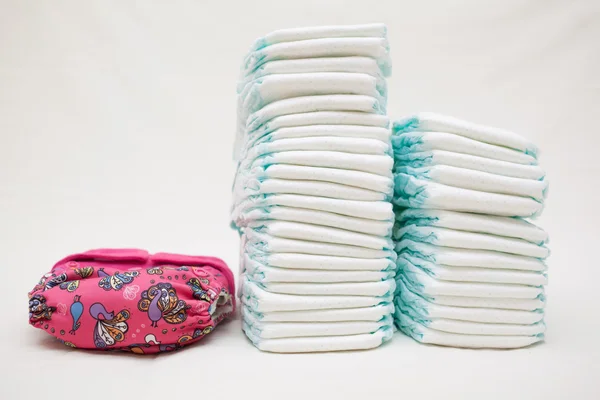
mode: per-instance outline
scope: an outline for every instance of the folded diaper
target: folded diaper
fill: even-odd
[[[305,296],[299,295],[272,293],[261,288],[245,276],[242,280],[242,302],[256,311],[262,313],[280,311],[299,311],[333,309],[339,309],[369,307],[392,302],[392,294],[385,296],[369,296],[315,295]]]
[[[394,154],[395,157],[396,167],[408,167],[415,168],[439,166],[450,166],[469,169],[499,175],[525,179],[541,180],[545,177],[545,172],[540,166],[504,161],[451,151],[439,150],[429,150],[402,154],[399,151]]]
[[[546,232],[533,224],[522,219],[465,213],[442,210],[412,209],[408,209],[396,214],[396,221],[405,226],[415,225],[418,226],[427,226],[447,228],[459,231],[464,231],[489,234],[492,235],[522,239],[541,246],[548,241],[548,236]]]
[[[517,178],[463,168],[456,167],[445,165],[435,165],[437,166],[415,168],[403,166],[399,166],[395,168],[396,172],[423,180],[427,180],[454,187],[469,189],[485,192],[496,193],[527,197],[530,197],[537,201],[541,201],[545,198],[548,187],[548,181]]]
[[[390,238],[386,237],[377,236],[348,231],[341,229],[295,222],[279,221],[261,221],[251,225],[252,229],[256,232],[268,234],[276,237],[299,240],[303,240],[320,243],[330,243],[351,246],[355,246],[379,250],[393,250],[393,244]]]
[[[393,201],[396,205],[407,208],[414,208],[437,209],[470,212],[503,216],[531,217],[540,214],[543,208],[543,204],[533,199],[511,195],[486,192],[454,187],[427,180],[423,180],[398,172],[394,177],[395,185],[395,193]]]
[[[302,222],[310,224],[327,226],[371,235],[382,236],[390,236],[392,231],[393,221],[378,221],[361,218],[350,217],[333,213],[299,208],[278,206],[274,206],[261,209],[255,209],[241,214],[237,222],[240,227],[255,226],[258,221],[271,220],[298,222]]]
[[[393,178],[360,171],[321,167],[314,167],[298,165],[277,164],[258,167],[253,168],[247,171],[239,171],[235,181],[234,187],[238,180],[246,180],[255,179],[259,180],[274,179],[302,180],[328,182],[371,190],[383,193],[390,196],[393,194]]]
[[[397,292],[395,299],[396,308],[401,307],[404,313],[415,314],[425,316],[429,319],[444,319],[483,323],[500,324],[498,323],[525,325],[538,324],[543,318],[544,314],[539,310],[498,309],[490,307],[470,307],[439,304],[436,299],[424,296],[406,285],[403,280],[398,280]]]
[[[310,270],[345,271],[390,271],[396,268],[395,262],[390,255],[388,259],[384,257],[378,258],[365,258],[338,256],[317,255],[294,253],[265,253],[256,251],[247,246],[245,250],[250,258],[265,265],[281,268],[289,269]]]
[[[241,214],[256,209],[264,209],[273,206],[283,206],[331,212],[343,215],[354,217],[370,219],[381,221],[388,221],[392,220],[394,216],[391,203],[384,201],[363,201],[336,199],[321,197],[287,194],[275,194],[271,195],[266,195],[252,196],[245,199],[232,210],[232,221],[237,224]]]
[[[391,66],[391,61],[389,57],[388,43],[385,38],[373,37],[344,37],[340,38],[321,38],[279,43],[275,44],[250,52],[246,57],[243,64],[242,75],[249,75],[255,72],[259,67],[268,62],[276,60],[283,60],[324,57],[335,57],[354,56],[369,57],[376,60],[380,68],[386,76],[390,74]]]
[[[388,280],[393,278],[395,274],[393,270],[382,271],[364,270],[336,270],[314,269],[294,269],[270,266],[259,261],[251,258],[248,254],[244,254],[242,258],[243,271],[250,280],[260,284],[269,282],[314,283],[334,283],[357,282],[376,282]]]
[[[331,57],[311,58],[270,61],[261,65],[252,73],[242,77],[237,87],[238,93],[242,92],[247,83],[256,79],[266,76],[276,74],[294,74],[298,73],[331,72],[362,73],[370,75],[379,79],[383,77],[383,72],[380,68],[375,59],[367,57],[354,56],[348,57]]]
[[[123,350],[143,354],[174,350],[198,340],[213,330],[219,322],[234,310],[234,284],[232,272],[221,260],[211,257],[194,257],[163,253],[152,255],[143,250],[127,249],[99,249],[69,256],[55,264],[51,271],[45,275],[29,294],[29,320],[31,325],[47,331],[68,346],[88,349]]]
[[[265,123],[279,116],[312,112],[325,111],[350,111],[370,113],[385,114],[385,106],[375,97],[363,95],[334,94],[330,95],[314,95],[290,98],[273,102],[249,115],[243,126],[244,130],[249,131],[253,131],[257,129]]]
[[[254,282],[258,286],[267,291],[272,293],[276,293],[296,295],[310,295],[327,296],[331,295],[350,296],[373,296],[377,297],[393,295],[396,285],[394,279],[389,279],[384,281],[370,282],[346,282],[324,283],[286,282]],[[250,281],[251,277],[248,273],[247,277]]]
[[[387,258],[391,260],[395,260],[393,249],[373,248],[362,246],[358,246],[329,242],[323,242],[275,236],[268,233],[264,233],[253,229],[246,229],[242,236],[242,245],[249,254],[266,253],[296,253],[314,255],[337,256],[348,258],[366,258],[370,259]],[[275,227],[274,232],[285,232],[286,226],[282,229]],[[363,235],[355,232],[341,232],[358,235],[357,240]],[[381,237],[384,241],[390,239]],[[295,236],[295,232],[290,233]]]
[[[374,306],[356,308],[336,309],[328,309],[301,311],[286,311],[262,313],[255,311],[244,304],[242,307],[242,313],[251,313],[254,319],[263,322],[335,322],[380,321],[391,315],[394,311],[394,306],[391,302]]]
[[[457,134],[433,131],[413,132],[399,132],[394,122],[393,133],[391,139],[394,150],[397,155],[402,155],[427,151],[440,150],[465,154],[496,160],[526,165],[537,165],[537,161],[534,156],[512,149],[482,142],[464,137]]]
[[[429,344],[435,344],[444,346],[474,348],[490,348],[507,349],[525,347],[543,340],[544,334],[530,335],[516,335],[512,336],[498,335],[457,334],[428,328],[399,311],[395,316],[396,324],[401,331],[419,342]]]
[[[537,147],[532,143],[516,133],[506,130],[473,123],[456,118],[427,112],[405,118],[394,123],[393,129],[395,134],[402,134],[406,132],[417,132],[433,131],[453,133],[482,142],[514,149],[536,158],[537,151]]]
[[[262,339],[254,335],[254,334],[244,322],[243,329],[247,336],[256,347],[262,351],[281,353],[325,352],[334,351],[357,350],[363,350],[375,348],[392,338],[393,332],[392,328],[385,327],[373,333],[366,334],[335,336],[302,337],[269,339]]]
[[[480,233],[456,230],[447,228],[426,226],[407,225],[394,231],[393,235],[394,239],[401,241],[408,240],[415,242],[423,242],[439,246],[469,249],[488,250],[543,259],[549,255],[549,249],[545,246],[532,243],[522,239],[511,238],[484,233]]]
[[[390,143],[390,130],[385,126],[373,126],[361,124],[357,125],[317,123],[316,124],[292,126],[278,128],[258,138],[249,139],[247,146],[251,146],[275,141],[284,139],[318,137],[343,137],[352,138],[375,139],[382,141],[389,145]],[[357,119],[361,116],[367,115],[367,113],[356,113],[350,115]],[[383,118],[376,118],[381,121],[373,121],[381,124],[386,123],[387,117]],[[312,118],[317,119],[314,112],[305,114],[312,114]],[[301,117],[294,116],[293,118],[300,119]],[[290,115],[288,119],[293,119]],[[266,124],[262,123],[261,127]],[[327,123],[327,119],[321,118],[324,119]]]
[[[309,27],[283,29],[274,31],[256,40],[251,48],[251,51],[259,50],[268,46],[279,43],[325,38],[347,38],[368,37],[385,38],[387,34],[387,29],[384,23],[374,23],[372,24],[344,25]]]
[[[538,286],[547,284],[547,278],[546,273],[542,272],[513,270],[509,269],[496,269],[476,267],[461,267],[440,265],[412,256],[408,253],[404,253],[399,255],[396,262],[399,269],[404,269],[417,268],[433,278],[444,281],[467,282],[498,283],[503,283],[525,285]]]
[[[493,251],[464,249],[438,246],[425,243],[414,242],[409,240],[402,240],[395,244],[396,251],[400,254],[407,253],[415,257],[441,265],[464,267],[477,267],[499,269],[507,269],[533,271],[545,271],[547,268],[544,262],[537,258],[515,255]]]

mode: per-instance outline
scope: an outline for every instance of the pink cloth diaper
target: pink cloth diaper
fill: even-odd
[[[198,340],[212,331],[219,322],[234,311],[235,306],[233,273],[222,260],[212,257],[200,257],[161,253],[151,255],[144,250],[132,249],[99,249],[69,256],[55,264],[51,271],[44,276],[29,294],[29,321],[31,325],[46,331],[68,346],[87,349],[122,350],[143,354],[174,350]]]

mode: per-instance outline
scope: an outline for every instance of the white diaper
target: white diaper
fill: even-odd
[[[440,265],[412,256],[406,252],[399,255],[396,263],[398,269],[412,269],[417,268],[435,279],[444,281],[465,282],[498,283],[526,285],[538,286],[547,284],[547,278],[546,274],[541,272],[525,271],[506,269],[495,269],[475,267],[461,267]]]
[[[264,232],[259,232],[253,229],[245,229],[242,238],[242,246],[244,246],[249,254],[264,253],[293,253],[319,255],[336,256],[348,258],[367,258],[371,259],[384,258],[395,260],[393,249],[377,249],[360,246],[356,246],[345,244],[339,244],[328,242],[322,242],[290,238],[280,237]],[[277,232],[281,232],[278,226],[272,229]],[[292,236],[297,236],[292,233]]]
[[[324,283],[309,283],[287,282],[253,282],[259,287],[270,293],[275,293],[308,296],[361,296],[384,297],[388,298],[393,295],[396,285],[394,279],[388,279],[390,280],[371,282],[346,282]],[[250,280],[250,275],[245,275]]]
[[[456,212],[443,210],[411,209],[407,209],[396,215],[396,220],[400,223],[406,226],[412,225],[421,226],[432,226],[446,228],[461,231],[467,231],[507,237],[518,238],[540,245],[545,244],[548,240],[548,236],[546,232],[537,226],[522,219]]]
[[[486,192],[513,195],[517,196],[530,197],[538,201],[543,201],[546,196],[548,185],[548,180],[535,180],[510,177],[479,171],[445,165],[437,165],[429,167],[423,167],[417,168],[396,166],[394,169],[397,173],[401,173],[407,175],[423,180],[428,180],[450,186]]]
[[[294,165],[278,164],[252,168],[250,171],[239,171],[236,180],[256,179],[262,180],[269,179],[277,179],[300,180],[329,182],[376,191],[391,196],[393,193],[393,180],[389,177],[379,175],[360,171],[346,170],[333,168],[304,166]]]
[[[378,321],[355,321],[333,322],[266,322],[256,319],[253,313],[249,312],[245,306],[242,310],[243,321],[247,329],[250,329],[254,337],[261,339],[271,339],[301,337],[340,336],[362,334],[373,333],[385,327],[393,330],[393,320],[391,316],[387,316]]]
[[[396,154],[401,155],[433,150],[442,150],[476,156],[491,159],[527,165],[537,165],[537,160],[532,155],[526,154],[516,150],[481,142],[451,133],[432,131],[427,131],[423,132],[411,132],[399,134],[394,134],[391,139]]]
[[[243,273],[251,280],[258,283],[286,282],[297,283],[333,283],[356,282],[376,282],[388,280],[393,278],[395,274],[393,270],[383,271],[345,270],[300,269],[293,269],[268,266],[256,260],[250,258],[248,254],[243,255]]]
[[[514,149],[529,155],[535,158],[537,153],[537,148],[534,144],[523,137],[513,132],[506,130],[477,124],[451,117],[428,112],[424,112],[401,120],[394,123],[393,129],[396,134],[401,134],[405,132],[420,131],[434,131],[454,133],[478,141],[500,146]]]
[[[264,322],[332,322],[379,321],[391,315],[394,311],[394,305],[389,303],[368,307],[340,309],[330,309],[302,311],[289,311],[261,313],[249,308],[245,305],[242,305],[243,313],[251,313],[255,319]]]
[[[402,313],[397,313],[395,320],[397,328],[406,334],[421,343],[455,347],[476,348],[489,348],[508,349],[525,347],[545,339],[543,334],[528,336],[483,335],[450,333],[428,328],[421,324],[416,322],[408,316]]]
[[[335,124],[316,124],[314,125],[304,125],[279,128],[264,135],[259,138],[255,138],[248,142],[248,146],[251,146],[284,139],[318,137],[339,137],[369,139],[375,139],[384,142],[390,146],[390,130],[384,126],[353,125]],[[358,117],[362,115],[366,115],[366,113],[356,113],[352,115]],[[381,118],[381,123],[385,122],[385,118]],[[314,115],[316,113],[305,113]],[[300,119],[300,116],[295,118]]]
[[[393,221],[377,221],[368,219],[351,217],[333,213],[299,208],[274,206],[261,209],[255,209],[241,214],[237,222],[240,227],[255,225],[257,221],[272,220],[298,222],[302,222],[310,224],[326,226],[343,229],[350,231],[379,236],[388,236],[392,234]]]
[[[262,264],[274,267],[289,269],[308,270],[345,271],[393,271],[396,267],[395,261],[391,258],[382,257],[378,258],[359,258],[340,256],[317,255],[297,253],[263,253],[255,250],[250,246],[245,250],[250,258]]]
[[[293,42],[305,40],[325,38],[345,38],[368,37],[385,38],[387,35],[387,27],[382,23],[374,23],[370,24],[349,25],[321,26],[283,29],[274,31],[256,40],[251,48],[251,51],[259,50],[271,45],[287,42]]]
[[[439,209],[514,217],[535,217],[543,210],[543,204],[533,199],[511,195],[485,192],[454,187],[426,180],[421,180],[405,174],[397,173],[394,177],[395,185],[393,202],[399,206],[409,208]]]
[[[241,214],[256,209],[262,209],[272,206],[283,206],[300,208],[331,212],[343,215],[361,218],[371,219],[381,221],[389,221],[393,219],[394,215],[391,203],[386,201],[364,201],[336,199],[320,197],[289,194],[273,194],[248,197],[235,207],[231,214],[233,222],[237,224]]]
[[[313,95],[301,97],[290,98],[274,102],[249,115],[245,123],[244,130],[250,132],[255,130],[265,123],[279,116],[312,112],[325,111],[350,111],[370,113],[385,114],[385,106],[376,97],[361,95],[334,94],[332,95]]]
[[[439,246],[407,240],[403,240],[395,244],[397,253],[407,253],[413,256],[439,265],[443,265],[463,267],[475,267],[499,269],[507,269],[533,271],[544,271],[548,268],[542,260],[530,257],[520,256],[493,251],[463,249]]]
[[[280,353],[328,352],[333,351],[362,350],[376,348],[386,341],[391,339],[394,331],[390,328],[383,328],[373,333],[353,335],[333,336],[305,337],[270,339],[261,339],[253,334],[246,324],[243,324],[244,331],[253,344],[261,351]]]
[[[518,178],[540,180],[545,177],[545,171],[538,165],[530,165],[492,159],[478,156],[443,150],[430,150],[413,153],[401,154],[398,152],[395,153],[396,166],[405,166],[414,168],[438,166],[445,165],[486,172],[494,174]]]
[[[511,238],[483,233],[470,232],[438,227],[424,226],[408,225],[394,231],[393,236],[397,241],[408,240],[415,242],[422,242],[445,247],[481,250],[488,250],[543,259],[549,255],[549,249],[545,246],[532,243],[522,239]]]
[[[276,60],[297,59],[327,57],[359,56],[372,58],[376,60],[380,68],[387,77],[391,70],[391,61],[389,55],[389,46],[386,38],[377,38],[367,37],[365,38],[323,38],[280,43],[271,45],[255,51],[250,52],[246,57],[243,63],[242,76],[249,75],[256,71],[260,66],[268,62]]]
[[[535,298],[519,298],[477,297],[470,297],[463,295],[458,296],[444,295],[429,295],[422,292],[420,287],[415,285],[402,274],[398,274],[396,278],[397,287],[397,294],[406,288],[413,293],[418,293],[420,297],[425,298],[428,302],[440,305],[474,309],[483,308],[511,310],[532,311],[537,312],[544,309],[546,300],[544,295],[542,294]]]
[[[375,306],[392,302],[392,294],[386,297],[372,296],[308,296],[274,293],[268,292],[258,286],[244,277],[241,282],[242,302],[254,310],[261,313],[280,311],[291,311],[314,310],[355,308]]]

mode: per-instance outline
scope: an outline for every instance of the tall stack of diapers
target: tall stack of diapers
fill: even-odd
[[[393,192],[393,160],[386,106],[387,91],[385,78],[391,70],[384,24],[326,27],[276,31],[257,41],[244,60],[238,91],[238,122],[235,155],[238,165],[233,191],[232,221],[241,233],[240,269],[243,330],[254,345],[265,352],[310,352],[375,348],[392,336],[396,257],[391,237],[394,220],[391,199]]]
[[[538,165],[535,146],[517,134],[430,113],[423,113],[394,123],[392,141],[395,154],[394,178],[395,182],[394,204],[398,207],[393,235],[397,255],[397,284],[394,320],[399,329],[419,342],[449,346],[481,348],[519,348],[543,340],[546,273],[545,259],[549,254],[546,232],[526,220],[540,214],[548,186],[543,170]]]

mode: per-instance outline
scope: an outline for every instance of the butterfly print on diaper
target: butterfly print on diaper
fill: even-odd
[[[64,273],[57,276],[55,276],[45,282],[45,290],[48,290],[62,283],[67,281],[67,275]]]
[[[97,321],[94,330],[93,335],[95,346],[98,348],[106,348],[124,340],[125,338],[125,334],[128,330],[128,324],[125,322],[129,319],[130,315],[129,311],[123,310],[116,314],[112,311],[108,312],[102,303],[93,303],[89,310],[91,316]]]
[[[141,294],[141,299],[138,303],[138,310],[148,313],[148,318],[152,321],[151,327],[157,327],[158,323],[161,319],[170,324],[178,324],[184,322],[187,318],[187,310],[189,307],[183,300],[179,300],[176,292],[170,283],[160,283],[151,286]]]
[[[98,271],[98,276],[102,278],[97,285],[107,291],[114,290],[118,291],[125,285],[133,282],[134,278],[139,275],[139,271],[117,272],[112,276],[108,274],[101,268]]]
[[[75,281],[70,281],[61,283],[58,287],[62,290],[66,290],[69,292],[74,292],[79,286],[80,281],[78,280],[73,280]]]
[[[84,279],[91,276],[93,274],[94,270],[94,268],[90,266],[86,267],[80,268],[75,268],[74,270],[75,274],[79,276],[80,278]]]
[[[163,274],[163,270],[159,267],[154,267],[147,269],[146,273],[147,272],[150,275],[159,275]]]

